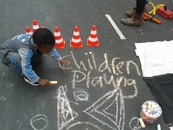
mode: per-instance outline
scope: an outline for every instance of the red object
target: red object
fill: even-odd
[[[80,35],[78,26],[75,26],[72,38],[70,41],[70,47],[75,48],[81,48],[82,46],[82,41]]]
[[[58,27],[55,27],[54,30],[55,44],[55,48],[62,48],[60,49],[64,48],[65,44],[65,42],[62,37],[60,31]]]
[[[96,27],[97,26],[93,25],[88,39],[87,40],[87,46],[99,46],[99,40],[98,40]]]
[[[31,31],[35,32],[39,27],[38,22],[35,20],[33,20],[32,24],[33,22],[33,30]]]
[[[32,32],[31,32],[29,27],[27,26],[25,30],[26,34],[32,34]]]
[[[165,18],[166,19],[172,19],[173,17],[173,12],[171,10],[167,9],[164,7],[159,7],[156,11],[156,13]]]

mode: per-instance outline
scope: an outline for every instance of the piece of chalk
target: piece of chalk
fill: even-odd
[[[53,85],[59,83],[56,81],[51,81],[49,82]]]
[[[145,125],[142,118],[139,118],[139,121],[142,128],[145,128]]]
[[[161,130],[161,125],[159,123],[157,126],[157,130]]]

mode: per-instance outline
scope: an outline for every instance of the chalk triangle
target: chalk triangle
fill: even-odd
[[[110,91],[104,95],[89,107],[84,111],[86,113],[98,121],[110,128],[115,130],[122,130],[124,129],[125,119],[124,98],[123,100],[122,90],[120,89],[116,90],[114,90]]]

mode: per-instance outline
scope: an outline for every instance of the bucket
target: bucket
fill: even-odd
[[[142,104],[142,109],[140,115],[140,116],[143,120],[145,123],[153,123],[161,116],[162,112],[162,110],[159,104],[154,101],[147,101]]]

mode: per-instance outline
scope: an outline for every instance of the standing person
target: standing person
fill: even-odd
[[[142,18],[142,14],[144,10],[145,6],[147,2],[147,0],[136,0],[136,9],[135,7],[133,11],[128,11],[125,13],[129,18],[122,19],[121,22],[122,23],[126,25],[133,26],[140,26],[141,24],[143,19]]]
[[[33,64],[39,62],[41,58],[42,54],[47,54],[51,56],[53,58],[60,63],[61,66],[67,65],[70,62],[66,60],[61,60],[61,57],[54,47],[55,43],[55,39],[53,34],[49,29],[43,28],[38,28],[32,35],[28,34],[21,34],[9,39],[5,43],[0,46],[0,59],[1,57],[3,63],[7,66],[9,66],[13,65],[24,78],[25,81],[34,86],[42,86],[42,87],[51,85],[51,82],[48,80],[40,77],[36,74],[32,68]]]

